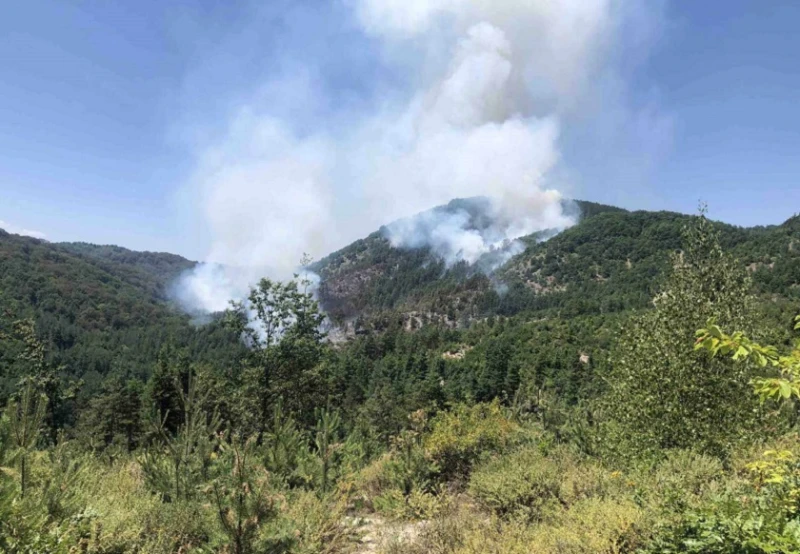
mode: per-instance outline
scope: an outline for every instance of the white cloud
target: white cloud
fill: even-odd
[[[12,234],[23,235],[28,236],[39,239],[46,239],[46,234],[42,232],[21,227],[9,222],[0,219],[0,228]]]

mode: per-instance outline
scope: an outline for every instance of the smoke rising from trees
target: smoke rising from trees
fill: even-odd
[[[207,263],[183,278],[179,287],[182,303],[200,311],[216,311],[261,276],[288,278],[304,251],[318,258],[397,219],[403,220],[387,227],[390,241],[398,247],[430,246],[444,258],[472,261],[503,244],[536,231],[565,228],[575,222],[563,209],[563,192],[570,193],[559,142],[563,129],[610,102],[616,113],[624,103],[623,93],[609,95],[608,81],[621,92],[620,51],[630,44],[642,44],[654,26],[638,1],[576,0],[554,3],[547,0],[350,0],[345,3],[349,24],[378,50],[379,62],[403,78],[396,87],[376,83],[376,101],[331,108],[328,90],[311,69],[287,60],[288,70],[264,85],[249,101],[240,104],[226,126],[226,132],[203,146],[189,188],[195,193],[211,238]],[[403,219],[456,198],[488,196],[495,221],[485,232],[476,232],[461,215]]]

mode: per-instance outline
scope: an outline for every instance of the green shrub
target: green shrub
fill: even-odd
[[[475,469],[469,484],[469,492],[484,505],[500,515],[510,515],[531,520],[539,519],[550,510],[568,507],[583,499],[607,494],[612,486],[611,473],[595,463],[579,459],[564,447],[556,448],[545,454],[538,445],[529,445],[509,454],[497,457]]]
[[[355,479],[355,497],[360,506],[374,510],[392,519],[419,519],[429,517],[438,510],[440,502],[436,495],[437,488],[431,479],[434,469],[419,446],[406,451],[394,451],[379,458],[356,474]]]
[[[631,499],[613,497],[605,498],[595,497],[582,500],[563,512],[552,522],[535,527],[528,536],[531,554],[618,554],[624,552],[634,552],[639,544],[640,523],[642,519],[642,511]]]
[[[708,496],[715,493],[722,486],[723,468],[719,460],[710,456],[683,450],[667,451],[665,458],[655,466],[644,466],[636,469],[629,477],[636,487],[639,502],[647,505],[663,517],[667,517],[671,514],[678,514],[690,509],[699,507],[706,501]]]
[[[390,517],[423,517],[433,509],[434,502],[436,467],[422,447],[422,432],[426,423],[424,412],[418,411],[410,415],[412,428],[403,431],[392,440],[392,449],[357,473],[355,490],[357,499],[368,507],[381,512]]]
[[[623,498],[595,498],[582,499],[569,508],[558,511],[545,522],[532,523],[517,519],[500,518],[493,515],[489,517],[465,503],[453,505],[450,510],[433,519],[422,531],[414,544],[405,546],[402,552],[408,554],[617,554],[634,551],[640,543],[639,535],[642,513],[633,501]]]
[[[352,531],[344,524],[346,503],[341,498],[319,497],[315,492],[298,489],[286,494],[277,518],[261,524],[255,552],[305,554],[329,553],[346,551],[346,547],[352,540]]]
[[[431,518],[441,511],[448,501],[444,495],[434,493],[415,487],[407,495],[398,489],[389,489],[374,499],[374,507],[377,512],[390,519],[401,519],[424,520]]]
[[[561,470],[553,459],[546,458],[536,447],[526,447],[514,453],[496,458],[480,466],[473,472],[469,484],[469,492],[480,502],[501,516],[510,515],[527,519],[539,519],[548,508],[552,509],[557,505],[561,483]]]
[[[726,554],[731,553],[756,554],[800,552],[800,517],[797,512],[800,505],[800,462],[791,451],[768,451],[759,459],[746,465],[747,480],[730,480],[725,488],[715,494],[700,506],[694,506],[679,515],[672,524],[661,529],[644,553],[689,553]]]
[[[487,404],[477,404],[471,407],[460,405],[449,411],[442,412],[433,419],[431,431],[424,441],[425,452],[429,459],[436,463],[443,478],[449,480],[466,479],[474,463],[489,452],[499,452],[508,447],[518,436],[520,426],[505,415],[498,401]]]
[[[390,489],[396,489],[394,475],[390,468],[392,461],[391,453],[386,453],[372,462],[349,478],[342,481],[339,485],[347,493],[352,495],[359,508],[374,509],[374,499]]]

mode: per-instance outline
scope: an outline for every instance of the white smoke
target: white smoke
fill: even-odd
[[[342,109],[335,124],[309,117],[328,107],[325,88],[302,71],[269,83],[255,99],[238,110],[222,136],[203,147],[191,188],[200,191],[199,203],[213,238],[207,259],[218,266],[201,267],[181,282],[183,303],[211,312],[243,292],[259,276],[289,277],[303,252],[319,257],[371,232],[379,226],[460,197],[490,196],[493,222],[479,231],[471,228],[464,214],[435,212],[421,218],[404,219],[388,228],[393,245],[407,247],[430,246],[449,262],[462,259],[471,263],[497,248],[509,253],[519,248],[516,238],[545,229],[563,229],[575,221],[562,210],[559,145],[560,130],[584,107],[604,102],[593,91],[594,80],[616,74],[615,52],[624,46],[630,14],[640,15],[638,0],[350,0],[347,4],[361,32],[377,42],[386,65],[402,69],[412,92],[388,91],[386,100],[367,112]]]
[[[533,198],[513,209],[492,198],[474,198],[452,202],[446,206],[423,212],[414,216],[397,220],[383,228],[384,235],[395,248],[415,248],[428,247],[449,266],[461,261],[473,264],[481,261],[481,269],[493,270],[524,250],[524,246],[518,238],[541,231],[558,232],[574,223],[573,216],[567,215],[561,207],[558,193],[552,190],[540,193],[547,198]]]
[[[182,277],[177,288],[176,298],[190,311],[218,312],[228,307],[229,301],[245,297],[250,285],[265,276],[283,279],[292,277],[304,252],[322,252],[329,244],[327,235],[335,227],[331,207],[333,188],[329,175],[333,153],[328,141],[309,138],[298,141],[281,122],[266,116],[260,116],[245,107],[232,123],[227,137],[215,148],[205,153],[193,184],[200,190],[206,220],[214,238],[206,262]]]
[[[246,294],[251,281],[248,277],[250,270],[238,271],[233,271],[217,264],[206,262],[183,275],[171,292],[177,301],[195,315],[220,312],[229,308],[229,301],[243,298]]]

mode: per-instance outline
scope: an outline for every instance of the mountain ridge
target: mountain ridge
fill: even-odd
[[[634,211],[588,202],[575,201],[583,215],[577,224],[544,241],[534,234],[520,239],[523,249],[490,275],[474,264],[459,262],[448,265],[428,248],[394,248],[382,228],[326,256],[309,267],[320,275],[319,299],[333,323],[351,332],[379,330],[394,319],[411,328],[430,323],[467,328],[471,322],[494,316],[508,317],[523,313],[535,320],[603,315],[647,308],[669,267],[669,255],[680,248],[681,228],[695,216],[664,211]],[[171,335],[200,356],[219,357],[223,350],[240,347],[217,323],[197,328],[171,301],[168,288],[180,274],[197,263],[170,253],[138,252],[121,247],[83,243],[56,243],[2,232],[0,236],[0,310],[14,317],[34,317],[41,335],[51,347],[54,359],[79,376],[96,380],[126,364],[133,373],[145,376]],[[751,273],[756,293],[770,296],[775,310],[800,297],[800,218],[796,216],[780,224],[747,228],[715,222],[723,246],[732,252]],[[470,200],[461,199],[439,208],[460,207]]]
[[[320,299],[333,318],[341,324],[368,313],[377,314],[388,310],[434,314],[433,319],[468,320],[493,314],[512,315],[526,310],[541,314],[555,311],[566,318],[587,311],[594,313],[614,312],[647,307],[668,267],[669,254],[680,249],[682,228],[696,216],[668,211],[630,210],[588,202],[575,201],[582,214],[577,224],[543,240],[536,234],[519,238],[526,248],[489,275],[461,262],[446,266],[425,248],[394,250],[379,231],[323,258],[312,267],[321,277]],[[747,228],[714,221],[724,248],[732,251],[750,270],[759,292],[793,296],[800,280],[800,260],[793,249],[795,244],[800,245],[800,218],[792,218],[780,224]]]

